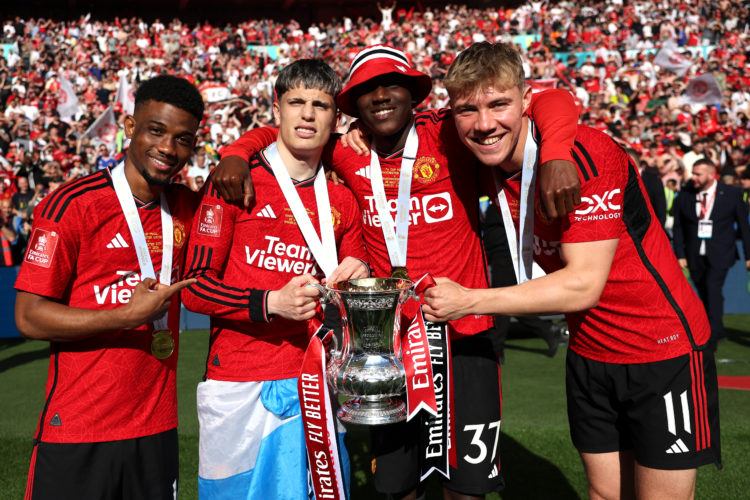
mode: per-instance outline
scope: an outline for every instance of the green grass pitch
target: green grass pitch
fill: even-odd
[[[538,338],[510,339],[506,347],[506,362],[503,368],[503,419],[500,445],[506,488],[501,494],[490,495],[489,499],[563,499],[586,498],[587,486],[581,463],[569,437],[564,397],[564,347],[552,359],[545,357],[546,344]],[[34,341],[5,340],[0,343],[0,453],[0,499],[19,499],[23,497],[33,435],[42,405],[47,371],[48,343]],[[729,499],[750,498],[750,391],[720,389],[720,400],[723,471],[709,465],[699,470],[696,499]],[[195,387],[202,377],[208,339],[205,331],[182,332],[178,380],[180,415],[180,498],[197,499],[197,467],[198,427],[195,406]],[[720,375],[750,375],[750,315],[732,315],[725,318],[730,338],[720,343],[716,356]],[[352,456],[352,500],[380,498],[371,488],[369,445],[365,428],[353,425],[349,430],[349,449]],[[428,483],[427,499],[441,498],[438,482],[433,480]]]

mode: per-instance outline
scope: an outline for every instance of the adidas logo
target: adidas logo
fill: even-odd
[[[120,233],[117,233],[115,237],[111,240],[109,244],[106,245],[106,248],[112,249],[113,248],[125,248],[129,247],[128,243],[126,242]]]
[[[56,413],[52,418],[50,421],[49,425],[54,426],[58,426],[58,427],[62,426],[61,419],[59,415],[59,414]]]
[[[677,439],[677,441],[669,448],[666,451],[667,454],[676,454],[689,452],[689,450],[686,446],[681,439]]]
[[[355,172],[355,174],[364,177],[368,179],[371,179],[370,172],[370,166],[368,165],[364,167]]]
[[[492,479],[498,476],[499,472],[496,464],[493,464],[493,466],[492,470],[488,476],[489,479]]]
[[[267,204],[265,207],[255,214],[256,217],[277,219],[277,217],[270,204]]]

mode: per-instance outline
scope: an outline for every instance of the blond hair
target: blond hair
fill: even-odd
[[[474,93],[490,86],[499,86],[505,89],[517,86],[522,93],[525,85],[525,74],[519,53],[513,45],[504,43],[479,42],[473,44],[459,55],[451,65],[443,82],[451,97],[456,97]]]

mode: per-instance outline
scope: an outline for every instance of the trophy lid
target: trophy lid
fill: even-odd
[[[349,292],[364,293],[371,292],[375,293],[380,292],[409,290],[413,287],[413,282],[405,279],[387,277],[375,278],[352,279],[354,280],[340,281],[327,285],[328,289],[344,293]]]

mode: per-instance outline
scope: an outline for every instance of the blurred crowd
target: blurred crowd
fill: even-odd
[[[447,107],[448,95],[440,80],[459,51],[476,41],[516,42],[525,57],[528,78],[542,85],[570,89],[580,104],[582,122],[603,130],[633,149],[642,168],[652,169],[669,190],[676,192],[690,179],[693,161],[705,155],[718,165],[724,181],[750,190],[750,133],[747,121],[750,114],[750,15],[748,5],[738,0],[597,2],[585,0],[576,2],[531,1],[515,9],[498,8],[474,9],[458,5],[429,9],[378,4],[382,19],[343,17],[305,26],[295,21],[249,20],[217,27],[208,22],[190,25],[177,20],[147,22],[140,18],[100,20],[85,15],[75,21],[15,18],[3,21],[0,60],[0,234],[5,265],[19,262],[28,235],[32,208],[45,195],[70,179],[116,164],[125,144],[120,130],[114,142],[104,144],[85,133],[97,118],[111,107],[119,124],[125,116],[123,106],[116,96],[121,79],[136,88],[139,82],[161,73],[177,74],[195,83],[209,103],[193,158],[178,180],[198,190],[218,160],[222,149],[247,129],[271,123],[272,88],[278,71],[291,61],[306,57],[322,57],[344,77],[352,56],[366,46],[384,42],[406,51],[415,67],[433,77],[433,92],[421,107]],[[711,72],[721,89],[720,102],[711,105],[686,103],[682,97],[691,78]],[[669,42],[691,62],[689,68],[680,75],[653,62],[658,51]],[[69,81],[79,101],[72,115],[61,117],[61,87]]]

